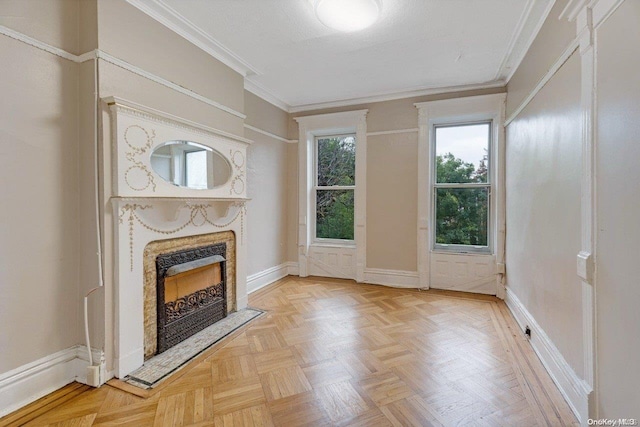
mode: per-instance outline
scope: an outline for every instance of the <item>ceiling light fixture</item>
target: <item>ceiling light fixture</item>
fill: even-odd
[[[352,32],[361,30],[371,25],[377,20],[382,9],[382,0],[314,0],[314,7],[317,18],[325,25],[334,29],[345,32]]]

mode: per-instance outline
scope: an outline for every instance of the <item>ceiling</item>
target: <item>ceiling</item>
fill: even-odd
[[[521,60],[553,4],[553,0],[383,0],[383,13],[373,26],[356,33],[342,33],[324,26],[315,17],[310,0],[127,0],[132,4],[244,75],[247,89],[290,112],[341,104],[353,104],[365,100],[388,99],[467,88],[504,85]]]

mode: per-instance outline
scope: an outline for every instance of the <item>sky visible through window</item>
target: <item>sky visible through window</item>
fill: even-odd
[[[436,128],[436,156],[443,156],[451,152],[457,158],[466,163],[472,163],[477,171],[480,162],[487,153],[489,138],[489,124],[486,123],[472,125],[439,127]]]

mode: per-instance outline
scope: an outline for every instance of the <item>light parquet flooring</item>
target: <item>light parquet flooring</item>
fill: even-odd
[[[269,313],[221,343],[209,356],[189,367],[179,378],[169,381],[146,399],[109,386],[84,391],[24,424],[30,426],[292,426],[554,426],[577,425],[574,416],[513,321],[504,303],[495,298],[453,292],[402,290],[338,280],[290,277],[250,296],[250,304]]]

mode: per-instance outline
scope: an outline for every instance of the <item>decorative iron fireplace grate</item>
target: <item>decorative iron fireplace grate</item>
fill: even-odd
[[[227,313],[226,296],[226,243],[219,243],[213,245],[166,254],[159,255],[156,259],[157,285],[157,353],[161,353],[225,317]]]

